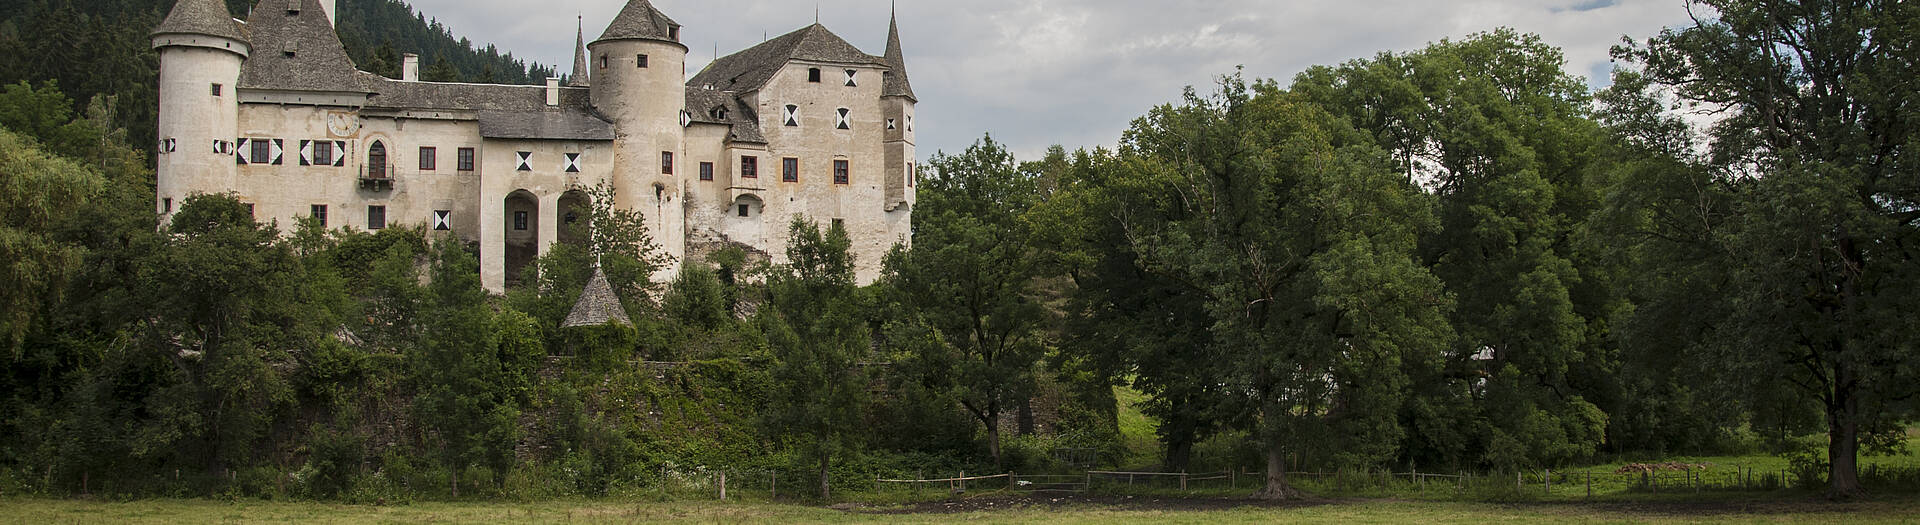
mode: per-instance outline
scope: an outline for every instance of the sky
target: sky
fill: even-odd
[[[652,0],[655,6],[682,25],[682,40],[690,49],[686,71],[690,78],[719,54],[725,56],[818,21],[870,55],[883,54],[890,6],[897,10],[907,65],[917,97],[918,153],[923,159],[939,151],[957,153],[989,133],[1022,160],[1033,160],[1057,143],[1070,149],[1114,145],[1132,121],[1157,105],[1175,102],[1188,85],[1205,92],[1221,76],[1243,65],[1246,77],[1287,80],[1308,67],[1371,57],[1383,51],[1408,52],[1443,39],[1457,39],[1504,26],[1536,35],[1564,50],[1568,73],[1588,77],[1590,86],[1603,86],[1612,67],[1607,52],[1626,35],[1640,40],[1690,20],[1683,0],[900,0]],[[589,43],[600,34],[627,0],[409,0],[416,10],[448,26],[454,34],[482,44],[490,42],[524,60],[571,68],[576,25],[583,16]]]

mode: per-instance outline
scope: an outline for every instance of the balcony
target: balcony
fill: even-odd
[[[393,165],[371,165],[362,167],[359,176],[360,188],[364,190],[379,191],[390,191],[393,187],[396,171]]]

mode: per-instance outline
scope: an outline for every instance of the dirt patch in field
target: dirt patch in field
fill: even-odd
[[[1812,498],[1806,499],[1702,501],[1591,502],[1587,503],[1529,503],[1505,504],[1509,508],[1573,515],[1608,514],[1650,517],[1672,516],[1677,517],[1705,517],[1735,515],[1796,515],[1849,514],[1882,507],[1907,505],[1913,502],[1870,501],[1866,502],[1837,502]]]
[[[1133,511],[1193,511],[1198,512],[1228,510],[1247,507],[1266,508],[1303,508],[1342,503],[1338,500],[1302,499],[1282,501],[1224,498],[1188,498],[1141,496],[1065,495],[1034,495],[1030,496],[994,496],[963,498],[920,503],[902,507],[876,508],[853,508],[843,509],[858,513],[890,515],[925,514],[945,514],[1032,509],[1051,510],[1085,507],[1096,507]]]

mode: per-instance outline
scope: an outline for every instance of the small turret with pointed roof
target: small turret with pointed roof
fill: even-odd
[[[576,50],[572,75],[569,82],[572,87],[590,87],[590,72],[588,64],[588,57],[584,39],[584,25],[582,16],[577,30],[576,43]]]
[[[655,8],[646,0],[630,0],[596,42],[604,41],[633,39],[678,42],[680,25]]]
[[[593,273],[573,308],[562,324],[563,328],[598,326],[612,322],[631,326],[632,322],[620,302],[603,270],[596,263]]]
[[[161,24],[155,28],[151,35],[176,34],[198,34],[224,38],[245,42],[246,38],[240,24],[232,17],[223,0],[180,0]]]
[[[907,72],[898,29],[897,15],[890,13],[890,18],[887,43],[883,59],[891,71],[885,78],[882,95],[886,97],[900,96],[917,101],[912,89]]]

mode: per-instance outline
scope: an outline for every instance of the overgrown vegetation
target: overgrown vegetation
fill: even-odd
[[[0,493],[298,497],[360,502],[703,493],[722,472],[767,481],[767,492],[826,499],[881,478],[990,472],[1063,473],[1105,467],[1184,472],[1259,469],[1246,488],[1273,499],[1308,493],[1429,495],[1430,483],[1394,481],[1393,473],[1469,473],[1452,497],[1508,500],[1580,466],[1679,456],[1778,454],[1763,467],[1776,488],[1823,489],[1835,499],[1920,486],[1906,451],[1914,413],[1920,190],[1914,183],[1916,6],[1865,1],[1775,2],[1711,0],[1720,17],[1622,46],[1613,88],[1591,94],[1540,38],[1505,29],[1308,71],[1289,84],[1231,76],[1142,116],[1114,150],[1054,151],[1021,163],[991,138],[929,162],[919,188],[915,239],[888,254],[879,283],[855,284],[847,231],[795,218],[783,259],[753,266],[739,249],[685,262],[662,257],[638,212],[615,208],[611,185],[589,188],[580,221],[502,298],[481,291],[470,245],[419,227],[330,232],[313,223],[261,224],[231,195],[194,195],[164,225],[156,221],[150,164],[113,109],[131,99],[93,98],[81,113],[56,83],[0,89],[0,362]],[[564,319],[595,272],[605,276],[633,323],[563,328]],[[1697,136],[1678,110],[1706,106],[1722,119]],[[677,263],[682,271],[668,284],[650,278]]]

